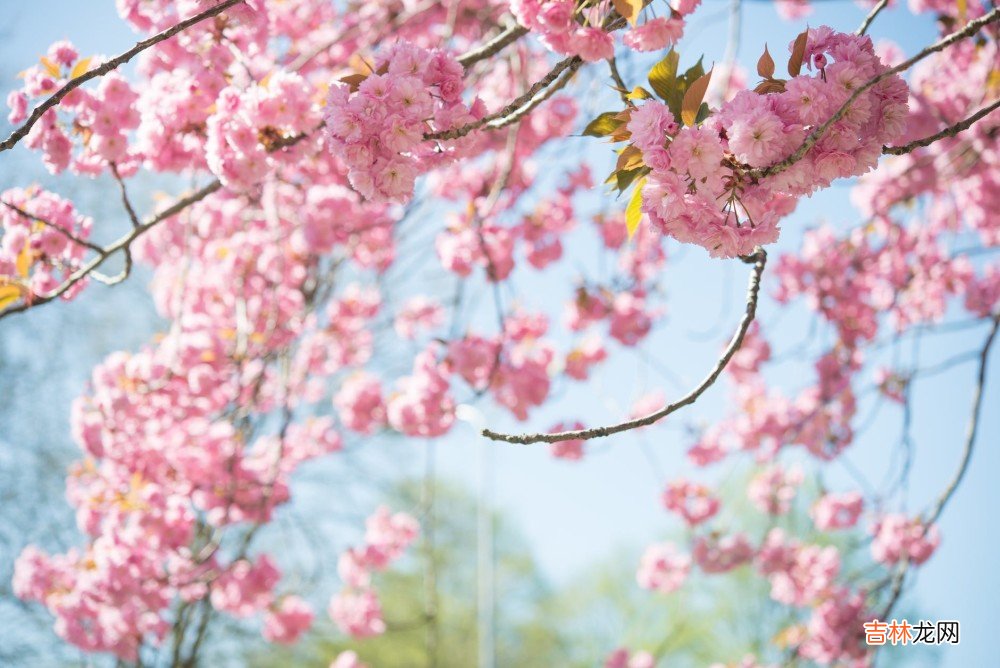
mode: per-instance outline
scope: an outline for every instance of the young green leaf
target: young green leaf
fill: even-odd
[[[649,91],[644,88],[640,86],[635,86],[632,90],[627,96],[629,100],[635,100],[648,99],[652,97],[652,95]]]
[[[671,49],[666,56],[651,69],[648,75],[648,81],[654,92],[664,100],[668,100],[672,91],[677,85],[677,70],[679,62],[679,55],[675,50]]]
[[[646,179],[644,178],[638,181],[632,195],[626,208],[626,224],[628,232],[628,236],[631,240],[637,230],[642,218],[642,213],[641,209],[642,203],[642,192]]]
[[[713,71],[709,71],[691,84],[685,93],[681,108],[681,118],[684,125],[691,126],[695,124],[701,106],[709,85]]]
[[[621,121],[615,118],[618,112],[604,112],[594,119],[587,125],[582,134],[585,136],[590,136],[599,138],[611,135],[622,125]]]

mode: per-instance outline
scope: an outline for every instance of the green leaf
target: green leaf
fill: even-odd
[[[698,113],[695,119],[695,124],[699,124],[708,118],[711,112],[709,107],[707,103],[702,103],[698,111]]]
[[[684,82],[689,86],[695,81],[705,75],[705,71],[703,65],[703,55],[697,63],[688,69],[683,76]]]
[[[679,55],[672,47],[663,60],[655,64],[648,74],[648,80],[651,87],[656,94],[666,101],[670,96],[672,90],[676,88],[677,80],[677,70],[679,62]]]
[[[587,125],[582,134],[585,136],[602,137],[608,136],[614,133],[622,124],[620,120],[616,118],[618,112],[604,112],[594,119]]]
[[[625,211],[626,223],[629,240],[633,237],[638,228],[642,218],[642,213],[641,209],[642,203],[642,192],[646,179],[642,178],[636,185]]]
[[[644,88],[640,86],[635,86],[632,91],[628,94],[627,98],[631,100],[636,100],[647,99],[652,98],[652,94]]]
[[[622,170],[615,172],[615,176],[617,187],[620,193],[625,191],[633,182],[636,178],[645,173],[646,168],[642,167],[626,170]]]

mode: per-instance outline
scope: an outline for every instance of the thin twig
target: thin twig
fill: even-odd
[[[35,215],[17,206],[5,201],[0,201],[1,204],[22,216],[32,221],[36,221],[57,231],[70,241],[79,245],[83,246],[100,254],[104,254],[104,249],[99,245],[81,238],[60,226],[55,224],[48,220]]]
[[[583,63],[580,59],[567,68],[556,82],[543,90],[540,94],[533,98],[513,113],[503,118],[494,121],[488,124],[488,129],[499,129],[516,123],[521,120],[536,107],[547,100],[553,95],[564,87]]]
[[[528,33],[528,29],[518,24],[510,26],[489,41],[482,45],[459,56],[457,60],[465,69],[469,69],[472,65],[484,59],[489,58]]]
[[[949,35],[896,66],[886,70],[859,87],[829,119],[810,134],[798,149],[784,159],[765,168],[749,170],[748,175],[752,178],[761,178],[781,173],[797,162],[814,146],[833,124],[840,120],[860,96],[883,80],[908,69],[921,60],[952,45],[957,42],[976,33],[982,28],[1000,18],[1000,8],[996,8],[978,19],[967,24],[964,28]]]
[[[127,51],[72,79],[56,92],[36,107],[24,124],[12,132],[8,138],[0,142],[0,153],[13,148],[21,139],[25,137],[45,112],[58,104],[69,93],[88,81],[104,75],[124,64],[143,51],[169,38],[206,19],[217,15],[229,8],[245,0],[225,0],[219,4],[177,24],[149,38],[140,41]]]
[[[885,146],[882,150],[882,154],[895,155],[901,155],[909,153],[918,148],[925,147],[935,142],[948,137],[953,137],[970,127],[975,123],[1000,107],[1000,98],[986,107],[981,109],[974,114],[959,122],[944,129],[939,132],[924,138],[910,142],[902,146]]]
[[[942,493],[928,519],[926,524],[933,524],[938,519],[960,484],[968,468],[978,432],[987,373],[989,354],[992,346],[1000,329],[1000,315],[993,318],[993,324],[979,355],[979,365],[973,398],[972,409],[968,424],[961,462],[952,480]]]
[[[576,55],[565,59],[556,64],[550,72],[534,84],[524,93],[496,112],[487,115],[475,121],[453,129],[425,134],[423,139],[430,140],[448,140],[457,139],[496,121],[503,119],[520,110],[522,106],[531,102],[539,92],[546,88],[558,79],[560,74],[568,68],[577,69],[583,61]]]
[[[888,4],[889,0],[880,0],[865,18],[861,25],[856,31],[856,35],[861,36],[865,35],[866,32],[877,16]]]
[[[178,199],[170,206],[129,232],[107,247],[103,248],[103,252],[73,273],[56,289],[44,295],[35,295],[30,300],[0,311],[0,319],[55,300],[96,270],[112,255],[119,251],[125,251],[126,273],[130,268],[131,255],[128,249],[134,240],[156,225],[182,211],[189,206],[207,197],[222,187],[221,181],[216,180],[188,196]],[[111,281],[119,281],[117,277]]]
[[[957,490],[969,466],[978,432],[988,367],[989,354],[1000,327],[1000,314],[993,318],[992,327],[979,354],[979,364],[973,398],[971,414],[969,419],[961,461],[952,479],[940,496],[933,510],[923,523],[925,530],[936,522],[946,506]],[[889,598],[879,619],[885,619],[901,596],[903,587],[911,562],[908,560],[901,562],[895,573],[891,576],[892,588]]]
[[[612,78],[616,85],[621,99],[626,106],[635,107],[634,103],[629,98],[630,90],[618,70],[616,58],[613,56],[607,60]]]
[[[569,440],[584,440],[609,436],[618,433],[650,425],[683,407],[694,403],[707,389],[713,385],[741,345],[748,330],[756,315],[761,278],[766,264],[767,254],[763,248],[759,247],[743,261],[755,264],[749,280],[745,312],[739,326],[725,350],[710,372],[700,384],[681,399],[643,417],[608,426],[554,433],[523,434],[519,435],[500,433],[484,428],[481,433],[484,437],[494,440],[517,444],[529,444],[539,442],[551,443]]]
[[[115,163],[111,161],[110,168],[113,176],[117,183],[122,201],[124,207],[134,228],[140,227],[141,222],[134,208],[128,195],[126,186],[121,176]]]

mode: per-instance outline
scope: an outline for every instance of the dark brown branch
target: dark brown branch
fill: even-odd
[[[782,172],[797,162],[814,146],[833,124],[840,120],[860,96],[883,80],[908,69],[921,60],[952,45],[957,42],[974,34],[984,27],[1000,19],[1000,8],[995,8],[988,13],[976,20],[968,23],[964,28],[945,37],[898,65],[883,72],[859,87],[829,119],[810,134],[798,149],[786,158],[763,169],[753,169],[748,172],[748,176],[755,178],[762,178]]]
[[[926,147],[935,142],[945,138],[954,137],[1000,107],[1000,98],[988,106],[981,109],[969,117],[934,134],[924,138],[910,142],[902,146],[885,146],[882,150],[882,154],[895,155],[901,155],[909,153],[918,148]]]
[[[528,444],[540,442],[551,443],[569,440],[584,440],[605,437],[618,433],[650,425],[683,407],[694,403],[707,389],[713,385],[734,355],[738,351],[751,324],[755,318],[761,279],[766,264],[767,254],[763,248],[757,247],[753,254],[743,259],[749,263],[753,263],[754,267],[749,279],[745,313],[729,344],[710,372],[700,384],[679,400],[643,417],[608,426],[553,433],[520,434],[522,435],[499,433],[486,428],[481,431],[482,435],[492,440],[518,444]]]
[[[219,4],[177,24],[151,37],[136,43],[131,49],[72,79],[56,92],[36,107],[23,125],[12,132],[10,136],[0,143],[0,152],[13,148],[20,140],[24,138],[45,112],[57,105],[69,93],[88,81],[104,75],[124,64],[143,51],[169,38],[206,19],[217,15],[229,8],[245,0],[225,0]]]

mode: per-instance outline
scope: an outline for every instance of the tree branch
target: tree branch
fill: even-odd
[[[130,245],[134,240],[156,225],[219,190],[223,186],[216,180],[206,186],[185,197],[178,199],[170,206],[126,234],[110,245],[102,249],[97,256],[71,274],[58,288],[44,295],[36,295],[30,300],[0,311],[0,319],[55,300],[76,284],[94,272],[111,256],[120,250],[125,252],[126,266],[124,272],[126,276],[131,264]],[[120,282],[121,278],[117,277],[110,282]]]
[[[0,201],[0,205],[4,206],[25,218],[31,221],[36,221],[57,231],[68,240],[81,246],[85,247],[98,253],[104,253],[104,249],[99,245],[81,238],[60,226],[55,224],[48,220],[35,215],[17,206],[6,201]]]
[[[502,50],[528,33],[528,29],[515,23],[504,30],[492,39],[484,44],[459,56],[457,60],[466,70],[478,62],[494,55]]]
[[[889,0],[880,0],[872,9],[856,32],[856,35],[861,36],[865,35],[866,32],[877,16],[888,4]]]
[[[618,433],[650,425],[683,407],[694,403],[707,389],[713,385],[740,347],[749,328],[756,315],[761,278],[766,264],[767,254],[763,248],[757,247],[753,254],[742,259],[748,263],[753,263],[754,267],[749,279],[745,313],[729,344],[710,372],[699,385],[678,401],[667,405],[655,412],[643,417],[608,426],[554,433],[517,434],[507,434],[485,429],[481,432],[483,436],[492,440],[518,444],[528,444],[540,442],[551,443],[569,440],[584,440],[605,437]]]
[[[893,155],[903,155],[909,153],[918,148],[922,148],[942,139],[955,136],[1000,107],[1000,98],[988,106],[981,109],[974,114],[955,124],[945,128],[939,132],[924,138],[910,142],[902,146],[885,146],[882,150],[882,154]]]
[[[124,64],[143,51],[169,38],[206,19],[217,15],[229,8],[245,0],[222,0],[224,1],[151,37],[138,42],[129,50],[109,60],[81,75],[70,80],[59,90],[36,107],[24,124],[12,132],[8,138],[0,142],[0,153],[13,148],[21,139],[25,137],[45,112],[58,104],[69,93],[88,81],[104,75]]]
[[[952,480],[942,493],[928,519],[926,524],[931,525],[938,519],[960,484],[968,468],[978,431],[987,373],[989,354],[1000,327],[1000,314],[993,318],[992,327],[979,354],[979,364],[973,398],[972,409],[968,424],[961,462]]]
[[[524,105],[530,103],[535,96],[554,82],[562,72],[569,68],[577,69],[583,61],[576,55],[565,59],[556,64],[550,72],[534,84],[524,93],[496,112],[487,115],[471,123],[448,130],[424,134],[424,140],[447,140],[458,139],[495,121],[502,119],[516,112]]]

